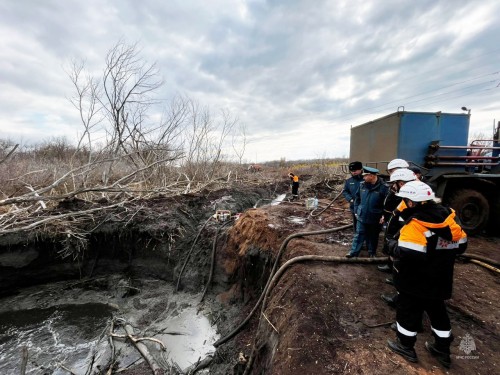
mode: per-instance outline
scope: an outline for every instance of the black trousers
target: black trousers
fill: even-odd
[[[397,335],[402,344],[408,347],[413,347],[416,341],[417,332],[421,324],[424,311],[426,312],[431,322],[432,331],[435,338],[440,347],[444,348],[448,347],[452,340],[451,331],[451,326],[450,321],[444,300],[428,299],[414,296],[400,291],[397,303],[397,308],[396,317],[398,330]]]
[[[292,185],[292,194],[294,195],[298,195],[299,183],[300,182],[293,182]]]

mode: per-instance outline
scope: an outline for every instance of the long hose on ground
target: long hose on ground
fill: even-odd
[[[480,261],[482,262],[498,268],[500,267],[500,263],[492,259],[482,256],[478,254],[468,253],[463,254],[459,255],[459,258],[465,260],[465,261],[474,260]]]
[[[322,209],[319,213],[315,214],[313,213],[318,209],[313,210],[310,214],[311,217],[315,217],[319,216],[324,212],[340,197],[344,190],[343,188],[332,200],[326,207]]]
[[[216,251],[218,236],[219,233],[222,228],[229,224],[233,220],[227,220],[217,228],[217,230],[215,234],[215,237],[213,242],[211,259],[210,272],[209,277],[201,297],[200,302],[202,302],[205,296],[212,281],[214,270]]]
[[[212,218],[213,217],[209,217],[206,222],[202,226],[194,240],[192,245],[187,255],[179,274],[176,286],[176,293],[179,289],[180,281],[184,270],[190,258],[190,256],[199,237],[200,237],[201,233],[204,228]]]
[[[246,318],[234,329],[230,333],[216,341],[213,345],[217,347],[223,344],[229,340],[237,334],[248,322],[253,315],[264,298],[264,296],[277,269],[282,254],[291,240],[298,237],[303,237],[307,236],[324,234],[331,233],[345,229],[352,228],[352,224],[348,224],[340,227],[329,229],[316,231],[306,232],[299,232],[291,235],[286,238],[283,242],[279,250],[274,263],[273,267],[271,271],[267,282],[257,302]]]
[[[298,256],[291,259],[284,263],[275,274],[268,283],[264,292],[264,296],[262,304],[258,327],[260,328],[262,319],[266,306],[267,299],[271,290],[288,268],[295,263],[307,261],[321,261],[341,263],[349,263],[366,264],[383,263],[387,261],[387,257],[367,258],[349,258],[334,256],[305,255],[303,256]],[[244,375],[249,373],[255,357],[256,347],[256,343],[257,337],[255,340],[250,357],[247,364]],[[353,227],[350,224],[349,227]]]
[[[482,266],[484,268],[488,269],[492,271],[500,274],[500,269],[489,264],[475,259],[469,259],[469,262]]]

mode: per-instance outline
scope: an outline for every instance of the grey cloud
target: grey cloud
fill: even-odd
[[[435,110],[457,107],[457,103],[482,103],[475,98],[498,101],[500,89],[486,91],[488,77],[469,84],[485,83],[476,89],[466,89],[465,83],[454,88],[458,92],[444,96],[445,101],[430,98],[448,85],[495,71],[500,51],[495,44],[499,33],[498,22],[485,25],[466,38],[459,39],[466,31],[452,27],[478,8],[489,7],[492,14],[498,13],[500,6],[494,1],[471,2],[466,0],[433,0],[412,1],[390,0],[377,2],[355,1],[241,1],[225,0],[203,1],[103,1],[91,0],[84,2],[26,0],[0,3],[0,24],[20,41],[11,45],[20,61],[13,61],[7,56],[0,56],[0,88],[14,87],[26,94],[49,100],[67,95],[72,88],[61,67],[72,57],[83,57],[93,72],[100,72],[106,52],[120,39],[128,43],[138,42],[142,56],[150,62],[156,61],[166,83],[159,97],[167,99],[176,93],[185,94],[216,110],[222,107],[230,109],[257,136],[261,133],[299,130],[310,121],[320,121],[343,128],[361,116],[392,113],[401,104],[408,109]],[[412,96],[428,91],[426,102]],[[13,105],[9,110],[22,112]],[[484,103],[483,108],[495,107]],[[32,60],[25,57],[33,53]],[[463,98],[451,98],[463,94]]]

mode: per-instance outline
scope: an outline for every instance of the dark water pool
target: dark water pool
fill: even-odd
[[[100,335],[105,329],[113,311],[108,305],[96,303],[78,305],[74,304],[47,308],[4,312],[0,314],[0,374],[19,374],[23,347],[27,348],[29,355],[27,374],[68,374],[60,365],[69,364],[73,367],[79,364],[83,365],[87,356],[97,342]]]

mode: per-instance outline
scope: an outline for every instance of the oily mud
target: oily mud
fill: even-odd
[[[279,258],[279,266],[298,256],[343,257],[349,248],[352,237],[348,207],[340,198],[331,203],[338,192],[311,178],[302,180],[301,199],[291,202],[285,197],[279,204],[271,201],[287,190],[289,184],[246,185],[233,189],[171,199],[161,198],[141,203],[142,207],[132,218],[108,221],[95,235],[84,258],[77,267],[56,256],[46,256],[48,263],[38,269],[29,260],[42,248],[48,251],[55,247],[41,242],[2,242],[7,267],[14,281],[4,276],[2,282],[9,286],[10,294],[2,299],[2,307],[14,300],[18,309],[47,308],[36,295],[39,286],[25,285],[13,276],[26,270],[36,277],[34,283],[46,282],[42,268],[49,264],[56,275],[58,270],[66,281],[52,281],[48,290],[55,287],[75,293],[53,300],[55,304],[104,302],[113,312],[107,323],[115,321],[116,335],[123,335],[124,321],[134,328],[134,337],[150,337],[176,348],[183,345],[170,339],[181,335],[167,335],[173,332],[185,332],[172,314],[183,309],[206,317],[205,324],[192,331],[206,331],[208,325],[216,330],[204,338],[211,348],[203,353],[194,351],[186,362],[165,357],[158,343],[151,341],[144,343],[165,373],[193,373],[195,367],[184,367],[184,363],[194,365],[208,359],[196,373],[225,374],[243,374],[246,366],[249,374],[446,374],[485,374],[498,373],[500,291],[498,273],[465,260],[456,263],[454,295],[448,303],[455,340],[452,346],[452,367],[447,373],[424,349],[424,341],[431,339],[429,322],[424,319],[424,332],[419,334],[416,347],[420,363],[410,364],[387,349],[386,340],[395,336],[390,327],[396,312],[381,300],[380,294],[394,291],[384,280],[388,275],[376,270],[377,262],[365,263],[306,260],[294,263],[283,272],[271,289],[262,312],[260,306],[243,327],[232,337],[220,345],[212,346],[232,332],[250,313],[264,290],[273,266],[284,243],[295,234],[347,226],[342,230],[310,236],[298,236],[289,241]],[[152,374],[151,367],[126,340],[117,342],[129,355],[112,362],[103,355],[99,367],[126,374]],[[480,237],[469,238],[468,253],[478,254],[495,262],[500,262],[498,238]],[[239,214],[237,220],[224,223],[209,219],[219,208]],[[316,210],[306,209],[306,198],[318,197],[319,205]],[[34,295],[20,303],[27,290]],[[208,292],[201,302],[201,293],[208,284]],[[475,349],[470,351],[472,339]]]
[[[199,304],[200,295],[182,292],[174,293],[171,283],[150,279],[134,280],[133,296],[129,295],[131,289],[130,280],[123,279],[123,275],[110,275],[85,282],[60,282],[24,289],[2,306],[0,329],[0,374],[17,373],[21,357],[19,348],[24,348],[29,354],[27,373],[37,374],[98,373],[112,363],[115,370],[132,368],[143,361],[142,355],[127,342],[125,326],[130,326],[136,336],[151,338],[148,350],[164,369],[173,368],[185,373],[198,360],[213,356],[215,349],[211,344],[218,338],[215,323],[217,308],[211,308],[210,302]],[[31,308],[35,303],[39,308]]]

